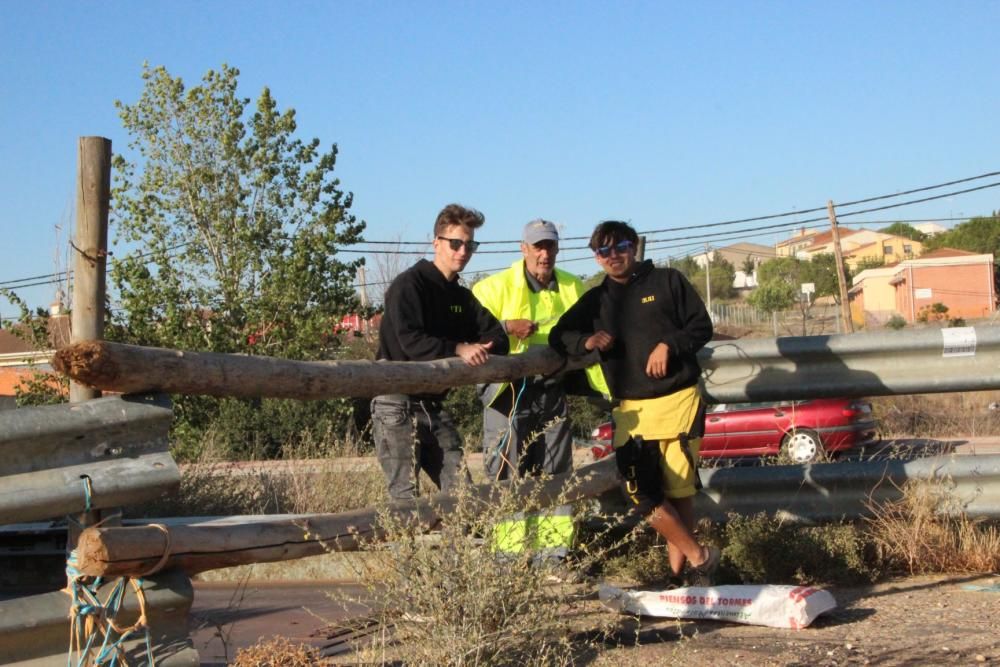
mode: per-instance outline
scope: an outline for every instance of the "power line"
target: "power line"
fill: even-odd
[[[749,222],[753,222],[825,211],[825,206],[809,209],[737,219],[719,222],[643,231],[638,233],[645,235],[712,228]],[[974,176],[884,195],[838,203],[836,207],[845,207],[903,196],[1000,175],[1000,170]],[[855,211],[838,211],[838,217],[853,216],[941,199],[1000,186],[1000,181],[986,185],[954,191],[938,195]],[[0,282],[0,286],[18,289],[56,283],[72,275],[71,271],[34,276]],[[651,240],[647,243],[653,244],[693,239],[715,238],[735,234],[748,235],[749,230],[732,230],[727,232]],[[167,253],[191,245],[193,241],[178,244],[162,249],[127,256],[121,261],[132,261],[162,253]],[[364,254],[392,254],[425,255],[426,251],[421,252],[396,250],[392,251],[362,250],[344,247],[337,252]],[[757,228],[754,235],[762,229],[778,229],[805,225],[809,223],[823,221],[826,217],[817,217]],[[375,245],[428,245],[430,241],[362,241],[358,244]],[[502,240],[498,241],[481,241],[482,244],[498,245],[503,244],[519,244],[520,240]],[[513,254],[518,250],[483,250],[478,254]],[[959,220],[970,218],[932,218],[912,221]],[[589,236],[564,237],[566,241],[579,240],[589,240]],[[578,250],[584,247],[568,247],[563,250]],[[880,224],[874,220],[863,224]],[[905,222],[901,219],[888,222]],[[990,216],[971,216],[976,217],[994,217]]]

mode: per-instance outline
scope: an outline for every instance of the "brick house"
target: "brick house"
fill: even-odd
[[[974,319],[987,317],[996,311],[996,296],[994,258],[992,254],[978,254],[944,247],[915,259],[909,259],[890,266],[865,270],[855,276],[849,295],[852,317],[857,324],[883,324],[894,315],[899,315],[909,323],[916,322],[922,309],[938,302],[948,307],[948,317]]]
[[[0,329],[0,409],[15,408],[15,390],[24,381],[32,377],[35,371],[53,371],[50,363],[55,349],[68,343],[70,331],[69,315],[57,315],[50,318],[49,349],[36,349],[28,342],[15,335],[10,328]]]

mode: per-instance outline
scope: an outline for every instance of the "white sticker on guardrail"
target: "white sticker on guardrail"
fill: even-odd
[[[976,351],[976,333],[974,327],[954,327],[952,328],[945,328],[941,330],[943,341],[943,357],[974,356]]]

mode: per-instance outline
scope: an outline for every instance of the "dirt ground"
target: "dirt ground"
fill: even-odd
[[[639,622],[620,616],[620,631],[598,652],[581,657],[581,664],[600,666],[613,665],[857,665],[1000,664],[1000,576],[942,576],[910,578],[864,587],[831,589],[839,607],[819,617],[809,628],[793,631],[720,622],[643,618]],[[345,588],[343,584],[317,582],[293,584],[247,582],[243,587],[222,583],[197,583],[190,628],[204,665],[221,665],[232,659],[239,648],[253,644],[261,638],[278,635],[314,645],[328,656],[329,664],[352,664],[349,647],[342,638],[331,636],[329,625],[359,609],[343,609],[329,594]],[[596,584],[594,598],[587,610],[595,615],[612,614],[596,601]]]
[[[640,648],[615,649],[604,654],[593,664],[606,665],[624,664],[638,657],[641,664],[728,665],[918,665],[941,664],[1000,664],[1000,577],[964,576],[911,578],[862,588],[831,588],[839,607],[819,617],[810,627],[797,631],[706,621],[691,622],[644,619],[639,634]]]

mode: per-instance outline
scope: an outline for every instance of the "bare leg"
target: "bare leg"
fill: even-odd
[[[686,558],[696,567],[705,562],[708,557],[708,550],[701,546],[696,540],[693,533],[675,507],[669,501],[665,501],[654,509],[647,519],[656,532],[666,539],[672,555],[676,548],[682,558]]]
[[[680,520],[693,536],[695,525],[695,520],[693,502],[691,497],[668,500],[666,502],[676,510]],[[680,575],[683,570],[685,564],[686,558],[684,553],[679,546],[668,539],[668,553],[671,570],[675,576]]]

